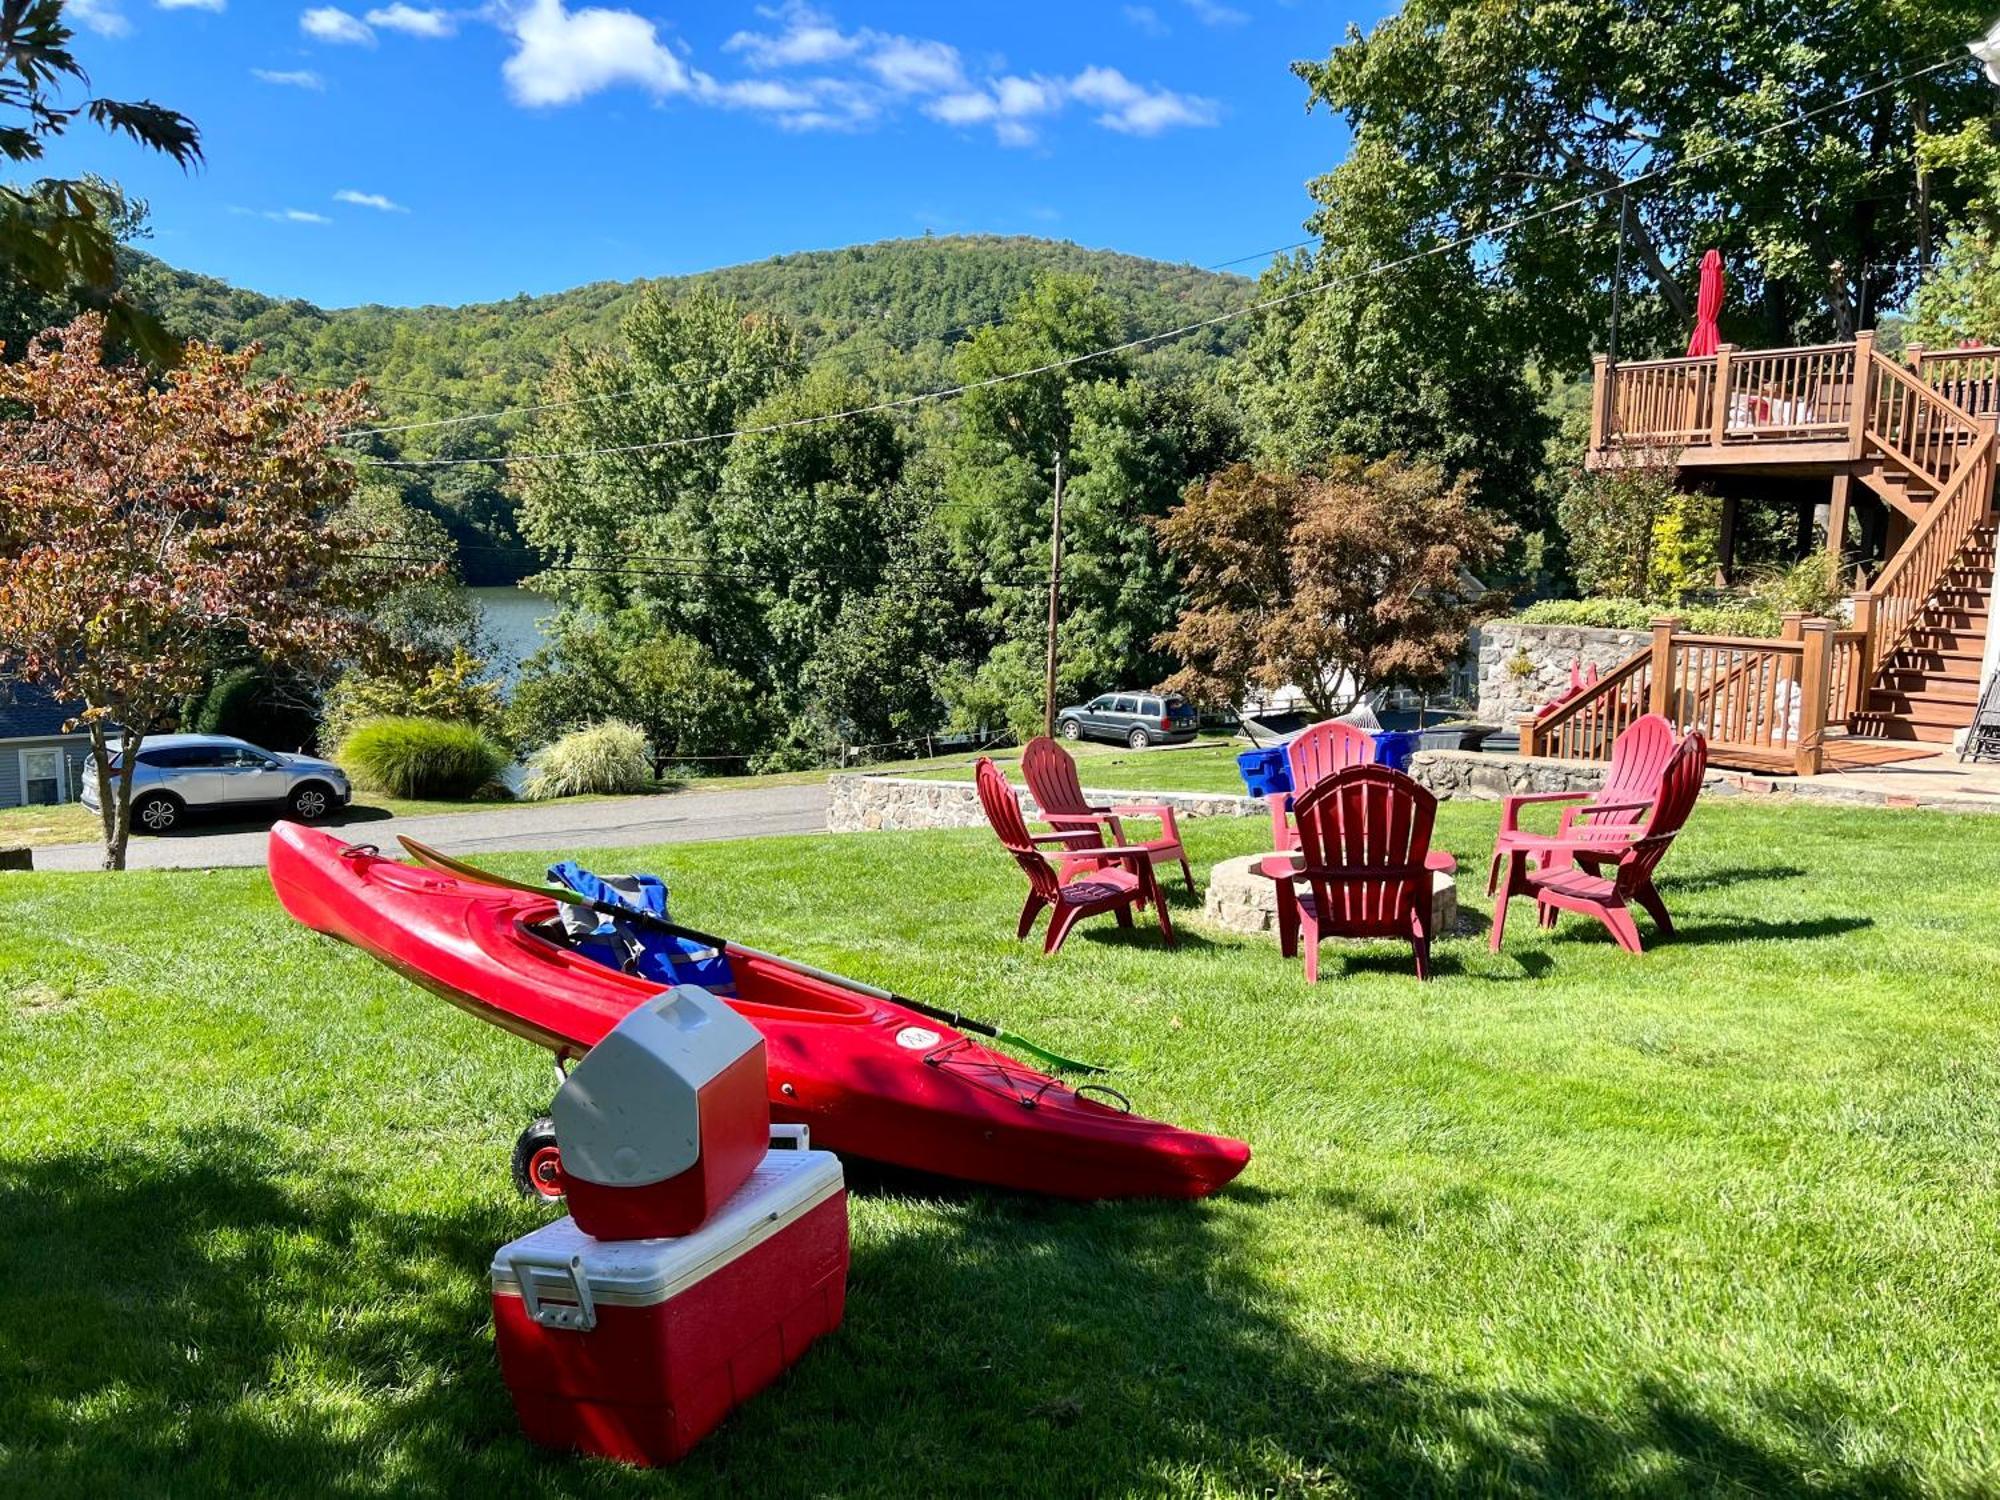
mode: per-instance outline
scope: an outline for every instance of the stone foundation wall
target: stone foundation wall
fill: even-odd
[[[1479,627],[1477,720],[1512,730],[1517,716],[1537,709],[1567,689],[1572,663],[1595,664],[1601,673],[1650,645],[1650,632],[1496,621]]]
[[[848,773],[829,778],[827,827],[832,832],[981,827],[986,823],[974,783]],[[1240,795],[1085,788],[1086,796],[1096,804],[1165,803],[1182,816],[1267,817],[1264,802]],[[1034,816],[1033,804],[1025,788],[1017,788],[1017,796],[1026,814]]]

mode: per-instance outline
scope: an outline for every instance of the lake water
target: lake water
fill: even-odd
[[[464,591],[476,602],[482,618],[483,632],[491,646],[493,665],[505,686],[510,687],[518,676],[521,663],[547,641],[541,625],[557,613],[557,605],[547,597],[516,586],[473,587]]]

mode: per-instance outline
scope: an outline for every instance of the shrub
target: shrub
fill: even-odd
[[[428,718],[387,717],[369,720],[355,727],[341,743],[335,757],[363,791],[399,797],[465,800],[482,794],[505,770],[510,760],[504,749],[473,725]]]
[[[427,718],[466,724],[493,732],[499,728],[504,710],[498,682],[487,678],[488,663],[462,648],[455,648],[450,657],[434,663],[421,673],[373,676],[350,670],[328,692],[322,721],[324,742],[343,744],[351,732],[369,720],[387,718]]]
[[[1646,630],[1654,619],[1669,615],[1682,621],[1684,630],[1694,634],[1776,638],[1781,632],[1780,612],[1769,600],[1754,598],[1714,605],[1679,607],[1650,604],[1642,600],[1618,597],[1582,600],[1546,600],[1532,605],[1513,618],[1522,623],[1634,630]]]
[[[530,762],[530,775],[524,787],[524,796],[536,800],[589,793],[604,794],[641,792],[653,787],[652,764],[643,732],[633,725],[613,720],[563,735],[536,753]]]
[[[1802,611],[1810,615],[1833,616],[1847,594],[1847,569],[1840,557],[1821,551],[1817,551],[1787,568],[1776,570],[1753,585],[1753,595],[1775,612]]]

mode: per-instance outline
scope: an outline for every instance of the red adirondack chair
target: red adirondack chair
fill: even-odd
[[[1658,791],[1660,779],[1676,748],[1676,735],[1670,722],[1663,716],[1649,713],[1633,721],[1615,740],[1604,784],[1597,792],[1554,792],[1508,796],[1503,803],[1501,824],[1489,870],[1487,892],[1494,895],[1508,849],[1517,842],[1546,843],[1549,836],[1522,829],[1519,820],[1523,808],[1547,804],[1577,804],[1563,808],[1556,839],[1597,838],[1622,839],[1644,815]],[[1566,863],[1568,854],[1557,852],[1550,858]]]
[[[1037,845],[1048,843],[1066,844],[1080,835],[1078,830],[1031,835],[1014,790],[990,758],[980,758],[976,771],[978,792],[985,814],[1004,847],[1014,856],[1028,878],[1030,890],[1017,927],[1017,938],[1025,938],[1044,907],[1053,911],[1044,946],[1047,953],[1057,953],[1077,920],[1106,912],[1115,912],[1120,926],[1131,928],[1133,908],[1152,905],[1166,945],[1174,944],[1171,920],[1157,885],[1149,852],[1141,846],[1098,846],[1090,851],[1101,867],[1073,881],[1063,882]]]
[[[1456,867],[1450,856],[1429,850],[1437,799],[1407,775],[1388,767],[1365,765],[1345,768],[1319,781],[1296,799],[1293,809],[1303,868],[1287,874],[1266,864],[1263,872],[1277,881],[1280,950],[1287,958],[1297,953],[1303,936],[1305,978],[1317,983],[1319,943],[1327,937],[1395,937],[1411,942],[1418,979],[1429,978],[1433,871]]]
[[[1281,853],[1298,848],[1298,840],[1288,817],[1294,800],[1326,777],[1349,767],[1375,763],[1375,746],[1373,738],[1352,725],[1330,720],[1312,725],[1284,746],[1292,790],[1288,793],[1271,793],[1265,797],[1271,812],[1274,850]]]
[[[1070,843],[1060,861],[1059,879],[1067,883],[1076,873],[1104,868],[1106,863],[1093,852],[1107,844],[1103,832],[1108,829],[1110,845],[1132,845],[1146,849],[1153,864],[1178,862],[1190,893],[1195,890],[1190,864],[1179,836],[1174,809],[1164,804],[1091,805],[1084,796],[1074,760],[1053,739],[1037,735],[1023,748],[1022,771],[1042,818],[1057,831],[1087,833],[1091,838]],[[1161,837],[1149,840],[1129,838],[1122,822],[1125,818],[1156,819],[1161,825]]]
[[[1515,896],[1532,896],[1537,902],[1540,925],[1553,929],[1561,909],[1592,915],[1605,924],[1621,947],[1636,954],[1644,948],[1629,906],[1635,902],[1652,917],[1660,936],[1672,936],[1673,925],[1652,876],[1697,803],[1706,768],[1707,744],[1700,732],[1692,732],[1681,742],[1665,767],[1653,797],[1646,803],[1592,804],[1608,816],[1637,812],[1642,820],[1608,832],[1571,832],[1568,836],[1535,840],[1523,836],[1507,850],[1506,879],[1495,904],[1490,946],[1496,953],[1501,947],[1508,905]]]

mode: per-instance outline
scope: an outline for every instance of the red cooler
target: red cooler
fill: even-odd
[[[849,1248],[844,1180],[838,1158],[829,1152],[772,1149],[737,1193],[700,1230],[681,1238],[597,1241],[566,1217],[500,1249],[491,1266],[497,1349],[524,1431],[537,1442],[646,1466],[676,1462],[733,1409],[772,1381],[842,1319]]]
[[[555,1097],[551,1110],[568,1208],[583,1232],[604,1240],[690,1235],[738,1189],[766,1154],[770,1129],[764,1039],[752,1024],[706,990],[686,984],[634,1008],[575,1065]]]

